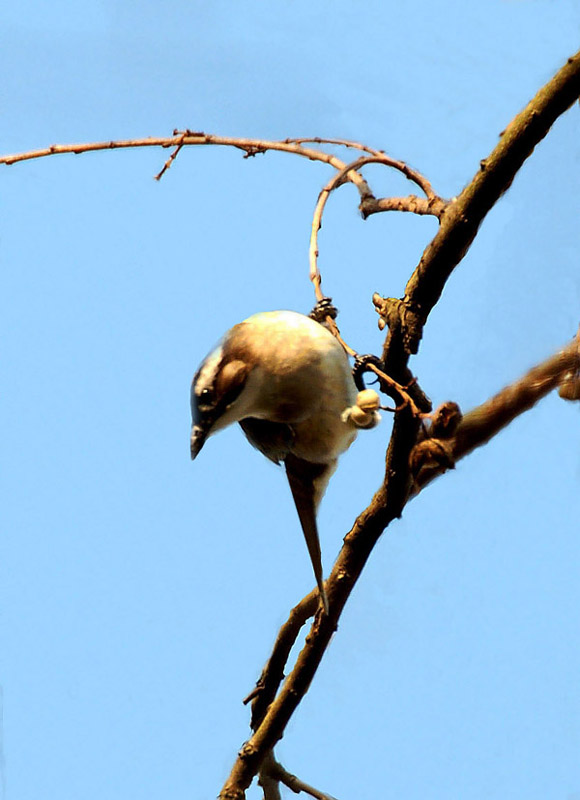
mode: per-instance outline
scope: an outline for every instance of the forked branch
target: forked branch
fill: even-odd
[[[409,355],[418,348],[423,326],[431,310],[439,298],[446,281],[465,254],[486,214],[511,183],[522,164],[555,121],[580,95],[580,53],[569,59],[567,63],[510,124],[490,157],[481,163],[481,169],[459,197],[443,213],[439,231],[425,251],[419,264],[408,283],[398,319],[391,313],[383,357],[386,373],[404,385],[411,379],[407,366]],[[343,608],[380,535],[392,520],[400,516],[413,489],[409,468],[409,458],[422,424],[407,405],[396,414],[386,458],[385,479],[370,504],[359,516],[348,534],[326,585],[330,606],[330,615],[317,614],[296,663],[269,707],[259,727],[241,749],[220,795],[221,800],[243,800],[245,792],[263,761],[281,737],[289,720],[309,687],[332,636]],[[410,333],[403,330],[410,319],[417,328]]]
[[[181,149],[190,146],[206,146],[210,145],[232,147],[243,151],[246,159],[269,151],[284,152],[328,164],[340,172],[347,164],[333,154],[304,145],[310,143],[334,145],[365,152],[374,158],[402,172],[419,186],[429,199],[436,197],[428,180],[423,176],[403,163],[394,159],[390,159],[381,151],[370,148],[358,143],[337,139],[306,138],[275,141],[248,138],[219,136],[198,131],[184,130],[175,130],[171,137],[151,137],[136,139],[56,145],[15,154],[0,156],[0,164],[13,165],[24,161],[62,154],[79,154],[107,150],[152,147],[173,148],[173,152],[155,177],[158,181],[170,167]],[[381,202],[376,199],[363,177],[356,170],[350,169],[344,179],[354,184],[359,192],[363,216],[382,210],[376,204]],[[368,206],[368,211],[364,211],[366,202]]]
[[[262,787],[264,792],[264,800],[281,800],[281,796],[278,785],[282,784],[290,789],[295,793],[304,793],[316,800],[336,800],[335,798],[313,787],[286,770],[275,758],[271,752],[264,761],[261,767],[259,777],[259,783]]]

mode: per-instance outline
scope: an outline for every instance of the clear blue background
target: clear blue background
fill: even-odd
[[[250,448],[235,428],[212,439],[195,465],[189,461],[189,383],[197,364],[227,328],[255,311],[286,307],[307,312],[313,304],[307,260],[310,219],[318,191],[331,175],[330,168],[278,153],[245,160],[238,151],[214,148],[186,149],[160,184],[152,180],[169,153],[153,149],[55,157],[1,169],[2,488],[1,606],[5,797],[11,800],[97,800],[215,797],[248,730],[248,711],[240,701],[251,690],[290,606],[313,587],[311,571],[284,475]],[[580,747],[580,408],[551,396],[413,502],[381,539],[313,685],[277,752],[291,771],[340,798],[580,800]],[[1,150],[6,153],[59,143],[170,134],[174,127],[267,138],[307,135],[349,137],[379,147],[424,172],[443,196],[458,194],[511,118],[579,46],[580,10],[577,0],[489,0],[485,3],[288,0],[281,2],[25,2],[0,10]],[[467,410],[570,340],[580,318],[580,116],[577,104],[553,129],[490,215],[432,315],[413,369],[435,403],[453,398]],[[338,303],[343,334],[360,352],[380,351],[382,339],[370,301],[373,291],[397,296],[436,228],[434,220],[390,213],[360,221],[355,190],[347,186],[330,199],[320,241],[324,288]],[[380,482],[390,419],[358,438],[332,482],[319,518],[325,566],[329,570],[343,537]],[[403,179],[377,166],[366,172],[378,195],[408,190]]]

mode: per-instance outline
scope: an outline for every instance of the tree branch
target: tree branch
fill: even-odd
[[[319,790],[303,781],[296,776],[286,770],[274,757],[272,751],[265,758],[260,771],[259,783],[264,790],[264,800],[280,800],[279,783],[282,783],[296,793],[304,792],[317,800],[336,800],[333,797]]]
[[[317,264],[318,250],[317,238],[326,201],[330,193],[345,182],[352,182],[359,192],[360,200],[359,208],[364,219],[372,214],[389,211],[403,211],[424,215],[441,216],[447,203],[435,193],[427,178],[401,161],[392,158],[381,151],[356,142],[337,139],[305,138],[276,141],[220,136],[187,130],[174,130],[173,137],[140,139],[61,145],[0,157],[0,164],[11,165],[24,161],[60,154],[78,154],[104,150],[149,147],[175,148],[155,177],[158,182],[172,165],[180,151],[186,146],[212,145],[233,147],[242,150],[246,159],[271,150],[289,153],[331,165],[338,171],[320,193],[312,224],[310,246],[310,278],[315,287],[315,294],[319,301],[323,296],[320,289],[321,277]],[[406,198],[376,198],[366,181],[358,171],[361,167],[373,163],[380,163],[401,172],[409,180],[415,183],[425,193],[425,199],[410,195]],[[347,164],[330,153],[303,146],[308,143],[335,145],[357,150],[367,154]],[[338,328],[330,321],[330,326],[335,336],[340,339]]]
[[[284,678],[284,671],[288,658],[302,627],[309,618],[313,616],[317,609],[320,601],[319,592],[315,589],[302,599],[291,611],[288,619],[280,629],[271,654],[254,689],[243,701],[246,705],[251,699],[252,703],[251,727],[254,731],[259,727],[269,706],[274,698],[281,682]]]
[[[560,115],[564,113],[580,96],[580,51],[568,59],[566,63],[513,120],[501,134],[501,139],[488,158],[482,160],[478,172],[457,198],[448,205],[442,215],[438,232],[423,254],[417,267],[406,285],[403,302],[407,310],[416,315],[415,330],[406,330],[404,353],[398,352],[403,333],[393,324],[387,340],[384,356],[386,363],[397,362],[398,368],[405,365],[409,355],[417,351],[423,327],[430,312],[440,297],[447,280],[470,246],[485,216],[511,184],[517,172]],[[406,326],[402,320],[398,328]]]
[[[574,341],[541,364],[528,371],[520,380],[505,388],[480,406],[465,414],[456,431],[453,451],[456,459],[461,458],[485,444],[518,416],[531,408],[542,398],[559,385],[568,372],[580,370],[580,354],[578,342]]]
[[[147,147],[176,148],[160,172],[155,176],[158,180],[170,165],[181,148],[187,146],[211,145],[232,147],[242,150],[247,158],[270,150],[289,153],[328,164],[339,170],[344,169],[345,163],[333,155],[320,150],[302,147],[301,141],[312,140],[297,140],[273,141],[258,139],[219,136],[190,130],[181,131],[175,130],[172,137],[151,137],[136,139],[101,142],[54,145],[44,148],[0,157],[0,163],[9,166],[23,161],[41,158],[59,154],[77,154],[116,149],[129,149]],[[358,174],[353,172],[348,174],[347,179],[356,185],[362,200],[373,195],[365,180]],[[345,142],[344,146],[353,147],[353,143]],[[333,144],[342,144],[341,140],[333,140]]]
[[[548,393],[561,385],[569,375],[578,373],[580,369],[580,351],[579,340],[577,336],[572,342],[542,363],[534,367],[518,380],[506,387],[482,404],[466,413],[463,418],[457,417],[458,426],[448,434],[428,432],[427,437],[414,446],[410,458],[414,479],[413,497],[439,475],[454,467],[456,462],[477,448],[485,444],[518,416],[530,409]]]
[[[317,299],[321,300],[320,288],[321,278],[317,262],[318,252],[318,232],[322,226],[322,217],[327,200],[332,192],[347,181],[349,173],[353,172],[357,173],[364,165],[378,163],[397,169],[402,172],[408,179],[413,181],[425,191],[427,199],[420,199],[412,195],[406,198],[389,198],[380,200],[367,196],[361,199],[361,210],[366,208],[365,217],[380,211],[395,210],[426,214],[440,217],[447,203],[435,195],[429,182],[402,162],[397,161],[382,154],[361,157],[346,165],[333,176],[319,194],[312,222],[309,252],[310,278],[315,287]]]
[[[423,326],[431,310],[439,298],[448,277],[466,252],[487,212],[511,183],[519,168],[559,115],[571,105],[580,93],[580,52],[568,62],[506,129],[498,146],[482,164],[480,171],[444,213],[440,230],[428,247],[407,285],[402,309],[415,326],[414,330],[402,331],[402,323],[394,324],[391,315],[389,332],[383,353],[386,372],[402,384],[409,381],[407,362],[411,353],[417,351]],[[412,489],[409,471],[409,457],[420,427],[419,421],[407,405],[396,414],[386,458],[385,479],[370,504],[359,516],[347,536],[326,585],[330,608],[328,616],[318,612],[294,667],[250,740],[244,744],[220,795],[221,800],[241,800],[264,759],[281,737],[290,718],[309,687],[334,631],[343,608],[377,540],[391,521],[401,514]]]

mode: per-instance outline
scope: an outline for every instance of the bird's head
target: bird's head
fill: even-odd
[[[235,357],[226,342],[208,355],[201,365],[194,377],[191,388],[192,431],[191,436],[191,458],[195,459],[201,450],[208,436],[213,433],[242,418],[244,415],[238,405],[251,368],[245,361]]]

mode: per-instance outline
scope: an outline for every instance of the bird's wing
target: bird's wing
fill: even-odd
[[[335,466],[335,461],[331,464],[317,464],[309,462],[290,454],[285,459],[286,472],[308,549],[324,609],[328,614],[328,602],[324,587],[320,545],[316,519],[316,509]]]
[[[294,438],[293,429],[288,425],[255,418],[247,418],[240,421],[240,425],[250,443],[264,455],[274,463],[279,464],[286,459],[290,451]]]

